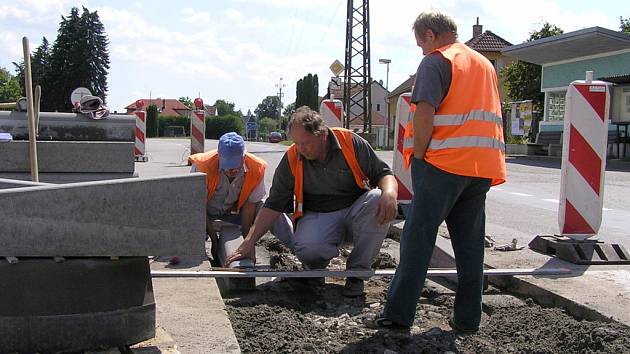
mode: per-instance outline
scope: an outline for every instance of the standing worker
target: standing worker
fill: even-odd
[[[400,263],[390,285],[384,311],[367,325],[378,328],[408,328],[413,324],[417,304],[426,276],[440,223],[446,221],[456,261],[458,283],[450,325],[455,330],[468,333],[476,332],[479,327],[482,308],[483,269],[485,226],[485,198],[490,187],[505,182],[506,176],[501,110],[495,70],[489,60],[457,40],[457,26],[449,16],[435,12],[424,12],[419,15],[412,26],[417,43],[425,55],[418,68],[411,100],[416,106],[413,121],[413,131],[405,137],[404,159],[407,166],[411,165],[412,184],[414,193],[410,212],[405,224],[400,245]]]
[[[389,228],[389,222],[394,219],[397,209],[397,184],[388,165],[379,159],[367,141],[347,129],[327,127],[319,113],[305,106],[297,109],[287,126],[294,142],[282,159],[275,172],[270,194],[243,243],[228,259],[228,263],[248,256],[253,252],[255,243],[272,225],[282,213],[293,213],[295,228],[293,235],[275,235],[293,251],[306,269],[325,269],[331,259],[339,254],[338,248],[345,243],[352,243],[353,249],[348,258],[346,268],[350,270],[370,270]],[[348,277],[342,293],[350,298],[364,294],[364,279]]]

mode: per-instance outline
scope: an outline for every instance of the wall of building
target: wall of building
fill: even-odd
[[[630,51],[624,52],[612,55],[603,55],[599,57],[578,59],[574,61],[554,64],[543,65],[542,76],[542,90],[559,87],[565,87],[575,80],[584,80],[586,71],[593,71],[595,78],[629,74],[630,70]]]

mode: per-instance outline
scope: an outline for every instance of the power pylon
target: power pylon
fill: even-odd
[[[372,126],[371,117],[371,86],[369,18],[369,0],[347,0],[346,32],[345,55],[344,82],[344,98],[345,116],[344,127],[349,128],[350,122],[359,117],[363,117],[363,132],[371,133]]]

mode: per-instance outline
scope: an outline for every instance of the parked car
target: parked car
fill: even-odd
[[[268,141],[272,143],[277,143],[281,141],[282,139],[282,134],[279,132],[272,132],[269,134]]]

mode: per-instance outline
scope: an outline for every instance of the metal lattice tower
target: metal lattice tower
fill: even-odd
[[[363,131],[369,133],[372,131],[371,116],[371,86],[369,24],[369,0],[347,0],[346,34],[344,80],[344,98],[345,116],[344,127],[349,128],[351,121],[358,117],[363,117]],[[354,3],[358,3],[357,7]]]

